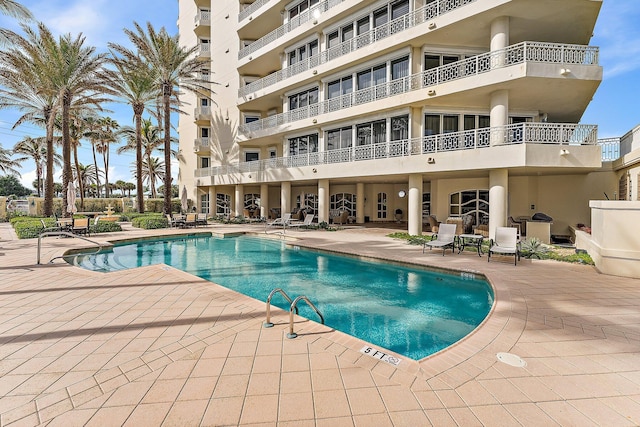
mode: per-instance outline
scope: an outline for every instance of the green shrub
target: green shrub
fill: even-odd
[[[520,253],[523,257],[528,259],[535,258],[540,259],[547,258],[547,255],[550,251],[548,247],[543,244],[539,239],[535,238],[531,238],[521,243]]]
[[[548,259],[551,259],[564,262],[585,264],[590,265],[595,265],[592,259],[588,253],[580,251],[582,252],[578,252],[568,255],[563,255],[559,253],[551,252],[548,255]]]
[[[34,217],[23,215],[19,215],[21,216],[14,216],[9,219],[10,224],[15,227],[15,224],[19,222],[29,221],[33,221],[36,220],[39,222],[40,217]]]
[[[32,238],[38,237],[39,233],[43,230],[42,222],[38,219],[32,219],[30,220],[19,221],[14,224],[14,228],[17,235],[19,239],[23,239]],[[46,219],[44,223],[48,226],[55,226],[55,219]]]
[[[98,224],[90,224],[90,233],[92,234],[122,231],[121,227],[118,223],[110,221],[98,221]]]
[[[139,216],[132,219],[132,226],[139,228],[146,229],[151,229],[168,228],[169,226],[167,218],[165,216],[157,215],[148,215],[144,216]]]
[[[163,217],[165,216],[161,213],[150,212],[146,212],[144,213],[131,213],[127,215],[130,221],[132,221],[136,218],[145,217]]]

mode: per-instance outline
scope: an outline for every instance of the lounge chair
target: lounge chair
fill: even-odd
[[[273,227],[271,226],[280,227],[284,227],[288,226],[291,221],[291,213],[286,213],[281,217],[276,219],[270,222],[265,222],[265,232],[268,227]]]
[[[87,217],[83,218],[74,218],[73,220],[73,224],[71,230],[74,234],[81,234],[88,235],[90,234],[89,227],[89,219],[90,218]]]
[[[307,214],[303,221],[291,221],[286,225],[290,228],[305,227],[310,226],[315,216],[314,214]]]
[[[518,229],[513,227],[496,227],[495,239],[491,239],[490,242],[488,254],[488,263],[490,260],[492,253],[503,255],[514,255],[514,265],[518,265],[516,261],[520,259],[520,253],[518,237]]]
[[[426,247],[433,248],[443,248],[443,256],[444,256],[446,249],[450,248],[454,254],[455,252],[456,228],[456,224],[445,224],[447,223],[439,225],[438,233],[433,235],[431,241],[424,242],[423,249],[423,254]],[[436,240],[432,240],[435,236]]]
[[[197,214],[193,213],[191,213],[186,215],[184,222],[184,227],[197,227]]]
[[[197,214],[196,223],[198,225],[206,226],[208,225],[207,214],[205,213],[199,213]]]

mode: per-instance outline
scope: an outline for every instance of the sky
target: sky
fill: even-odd
[[[581,123],[599,125],[599,138],[620,137],[640,123],[640,112],[638,108],[638,97],[640,93],[640,25],[640,0],[604,0],[590,45],[600,47],[600,63],[604,69],[604,78],[591,103],[583,115]],[[94,46],[100,51],[105,51],[108,41],[128,45],[128,40],[123,32],[123,28],[131,28],[134,21],[144,25],[150,21],[156,29],[163,26],[172,34],[177,34],[178,1],[193,1],[191,0],[24,0],[20,2],[27,7],[56,34],[70,33],[75,36],[80,33],[86,36],[86,44]],[[18,141],[27,136],[35,137],[44,135],[43,131],[30,124],[21,126],[14,131],[10,130],[19,115],[9,110],[0,110],[0,145],[8,150]],[[110,181],[122,180],[133,181],[130,171],[134,157],[133,153],[118,156],[112,151],[110,163]],[[132,125],[132,113],[129,106],[112,104],[106,107],[114,111],[108,114],[122,125]],[[21,171],[23,184],[29,187],[35,178],[35,167],[26,160]],[[80,159],[83,164],[92,163],[90,144],[84,144],[80,151]],[[15,19],[0,16],[0,27],[17,29]]]

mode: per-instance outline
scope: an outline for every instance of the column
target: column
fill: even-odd
[[[502,16],[495,19],[491,22],[491,31],[490,50],[494,51],[505,48],[509,45],[510,41],[510,21],[508,16]]]
[[[217,197],[216,186],[211,186],[208,188],[209,196],[209,215],[212,216],[217,215]]]
[[[244,189],[242,184],[238,184],[235,186],[234,215],[234,216],[238,216],[243,214],[244,204]]]
[[[364,222],[365,198],[364,187],[364,183],[356,183],[356,223],[360,224]]]
[[[325,222],[329,223],[330,194],[329,185],[329,179],[322,179],[318,181],[318,223]]]
[[[490,211],[489,218],[489,237],[494,239],[496,227],[501,227],[506,225],[507,215],[508,174],[508,169],[496,169],[489,172],[489,207]]]
[[[291,212],[291,201],[290,203],[291,195],[291,182],[286,181],[281,183],[281,217],[285,213]]]
[[[506,90],[498,90],[490,94],[490,124],[491,128],[501,128],[503,129],[493,129],[491,136],[491,145],[498,145],[506,143],[506,129],[503,128],[508,125],[509,104],[509,91],[505,89]]]
[[[422,204],[423,182],[421,174],[409,174],[408,215],[408,231],[409,235],[421,235],[422,231]]]
[[[261,184],[260,189],[260,217],[269,219],[269,189],[268,184]]]

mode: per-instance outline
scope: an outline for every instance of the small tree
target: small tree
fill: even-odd
[[[11,175],[7,176],[0,177],[0,196],[4,196],[15,195],[20,197],[27,196],[33,193],[33,190],[27,188],[23,186],[15,176]]]

